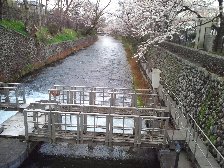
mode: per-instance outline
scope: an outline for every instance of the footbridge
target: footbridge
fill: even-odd
[[[169,114],[165,108],[160,106],[160,101],[157,94],[151,93],[151,91],[147,89],[140,89],[135,91],[125,88],[90,87],[78,86],[66,86],[56,85],[51,89],[49,89],[49,100],[43,100],[29,104],[27,108],[23,110],[23,113],[19,113],[17,119],[11,120],[6,128],[0,136],[5,137],[19,137],[28,141],[63,142],[68,142],[78,144],[86,144],[93,145],[102,144],[112,146],[114,145],[125,146],[148,147],[166,145],[167,143],[167,131],[169,118]],[[16,135],[12,135],[13,131],[10,131],[10,125],[21,129]],[[3,124],[7,125],[7,122]]]

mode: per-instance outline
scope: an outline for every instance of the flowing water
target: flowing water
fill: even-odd
[[[127,62],[124,49],[121,43],[109,36],[99,36],[99,40],[93,45],[85,49],[73,54],[65,59],[58,62],[31,75],[24,78],[21,82],[25,84],[27,101],[28,103],[43,99],[48,99],[48,94],[47,90],[51,88],[54,84],[61,85],[93,86],[121,88],[132,88],[132,82],[131,71],[128,62]],[[28,160],[21,166],[26,168],[33,167],[33,168],[40,167],[52,168],[56,167],[61,168],[65,167],[90,168],[103,168],[105,167],[110,168],[114,167],[121,168],[125,167],[132,168],[150,167],[155,168],[159,167],[155,149],[136,150],[131,148],[117,147],[111,148],[104,146],[89,147],[85,145],[74,145],[63,143],[55,145],[55,144],[44,143],[34,151]]]

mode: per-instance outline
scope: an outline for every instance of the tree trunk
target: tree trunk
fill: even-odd
[[[3,0],[0,0],[0,20],[4,19],[3,18]]]
[[[222,47],[223,42],[224,30],[224,21],[223,18],[220,24],[220,27],[218,27],[217,32],[217,34],[214,41],[214,46],[213,47],[215,52],[220,52],[223,46]]]
[[[219,16],[220,20],[220,27],[217,28],[217,34],[215,39],[214,42],[213,50],[216,52],[217,52],[221,51],[223,42],[224,30],[224,24],[223,9],[223,0],[218,0],[219,6],[219,11],[220,15],[219,13],[220,17]]]
[[[23,0],[24,5],[25,9],[25,24],[26,30],[28,30],[29,20],[29,12],[28,1],[27,0]]]

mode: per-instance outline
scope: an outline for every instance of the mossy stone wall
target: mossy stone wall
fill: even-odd
[[[183,108],[185,113],[191,113],[195,118],[198,122],[201,127],[221,153],[224,155],[224,84],[223,77],[220,76],[220,71],[217,72],[217,74],[213,73],[215,71],[209,71],[209,65],[205,65],[208,61],[211,65],[211,61],[202,59],[207,59],[207,56],[203,57],[199,54],[207,53],[196,50],[189,49],[189,53],[188,52],[187,48],[176,45],[171,43],[167,43],[166,47],[167,46],[174,49],[168,49],[163,45],[158,46],[150,48],[148,52],[145,57],[150,68],[159,68],[162,72],[161,78],[163,86],[168,90],[172,91],[183,104]],[[201,62],[203,62],[203,67],[198,63],[199,59],[198,55],[200,55]],[[186,58],[190,52],[192,59]],[[181,53],[181,56],[176,53]],[[198,58],[194,59],[194,56]]]
[[[56,61],[62,59],[75,52],[92,44],[97,40],[97,36],[91,36],[74,41],[69,41],[51,45],[47,46],[37,43],[34,38],[27,37],[11,30],[6,29],[0,26],[0,81],[5,82],[13,82],[25,75],[33,71],[46,65]]]

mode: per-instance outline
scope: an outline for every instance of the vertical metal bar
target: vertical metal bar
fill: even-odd
[[[83,86],[83,103],[84,105],[85,97],[85,89],[84,91],[85,88]]]
[[[62,97],[63,101],[64,104],[65,102],[65,95],[64,97],[65,93],[64,89],[65,89],[63,85]]]
[[[110,126],[109,133],[110,131],[109,136],[109,146],[112,146],[112,142],[113,132],[113,116],[110,115],[109,118],[110,122]]]
[[[194,154],[194,159],[196,156],[197,145],[198,139],[198,130],[200,129],[197,129],[197,133],[195,145]],[[195,123],[195,125],[196,125],[196,124]]]
[[[114,100],[114,95],[115,94],[111,93],[110,104],[110,106],[114,106],[113,100],[114,102],[113,98]]]
[[[137,98],[136,91],[133,95],[132,93],[132,107],[137,107]]]
[[[23,98],[23,103],[25,104],[26,103],[25,92],[25,86],[22,86]]]
[[[186,115],[187,120],[186,133],[185,141],[187,142],[188,130],[189,124],[188,115]]]
[[[65,136],[67,136],[67,117],[66,113],[64,114],[65,118]]]
[[[138,120],[139,118],[139,122],[138,125],[139,123],[138,127],[139,131],[137,132],[139,133],[138,138],[138,144],[140,147],[141,141],[141,136],[142,124],[142,120],[144,119],[139,116]]]
[[[16,103],[16,107],[19,108],[19,104],[18,95],[18,88],[16,88],[15,91]]]
[[[79,122],[81,121],[79,121],[80,115],[79,113],[77,116],[77,142],[79,145],[80,137],[80,126]]]
[[[73,100],[74,104],[78,103],[77,102],[76,97],[77,99],[77,94],[76,96],[77,92],[78,91],[74,91]],[[76,90],[76,87],[74,87],[74,90]]]
[[[49,110],[48,115],[48,137],[51,142],[51,136],[52,132],[51,127],[51,112]]]
[[[53,144],[55,141],[55,135],[56,137],[55,132],[55,113],[52,113],[52,110],[51,112],[51,120],[52,124],[51,122],[52,130],[51,137]]]
[[[96,116],[94,114],[94,138],[96,133],[95,134],[96,129],[95,131],[96,124],[95,121],[96,123],[96,118],[95,120]]]
[[[86,133],[87,131],[87,116],[88,118],[87,113],[89,112],[85,110],[85,106],[81,106],[83,107],[83,111],[84,115],[85,113],[87,114],[83,116],[84,123],[83,124],[83,132]]]
[[[93,88],[93,90],[94,92],[93,92],[93,105],[95,105],[96,104],[96,88]],[[104,96],[104,95],[103,96]],[[104,98],[104,97],[103,97]]]
[[[152,123],[152,140],[153,142],[154,130],[155,124],[154,123],[154,119],[151,119]]]
[[[70,94],[70,90],[66,92],[67,105],[68,104],[70,103],[70,98],[69,100]]]
[[[89,105],[93,105],[93,97],[92,93],[93,95],[92,89],[90,93],[89,91]]]
[[[24,120],[25,132],[25,139],[28,140],[29,139],[28,132],[28,123],[27,116],[27,112],[25,109],[23,112],[24,116]]]
[[[7,88],[5,89],[6,91],[5,103],[9,105],[10,103],[9,93],[9,89]]]
[[[73,104],[73,96],[74,92],[71,87],[70,94],[70,99],[69,103],[72,104]]]
[[[123,139],[125,136],[124,135],[124,131],[125,121],[125,117],[123,117]]]
[[[110,145],[108,144],[109,142],[109,135],[110,129],[109,125],[110,121],[110,116],[108,115],[106,115],[106,132],[105,141],[106,145]]]
[[[81,133],[80,137],[81,135],[81,143],[83,143],[83,131],[84,127],[83,126],[83,122],[84,114],[82,112],[80,115],[80,124],[81,128],[80,129]]]
[[[122,98],[122,104],[124,108],[124,103],[125,95],[124,92]]]
[[[189,137],[188,144],[190,143],[190,139],[192,130],[192,126],[190,125],[191,128],[190,129]]]
[[[168,123],[168,119],[167,118],[165,122],[164,135],[164,142],[163,140],[164,146],[166,144],[167,136]]]
[[[103,88],[103,104],[104,106],[105,98],[105,88]]]
[[[156,108],[156,99],[154,94],[153,97],[153,107]],[[154,93],[156,93],[155,89],[153,92]]]
[[[138,124],[139,126],[138,121],[139,123],[138,117],[134,117],[134,129],[135,127],[134,133],[135,137],[134,135],[134,146],[137,146],[138,142]]]
[[[80,106],[82,103],[82,93],[83,92],[79,91],[79,100],[80,98],[79,102],[80,100]]]
[[[35,111],[33,112],[33,116],[34,128],[36,129],[37,128],[36,121],[36,112]]]
[[[40,128],[39,127],[39,118],[38,113],[37,111],[36,120],[36,128],[39,135]]]

